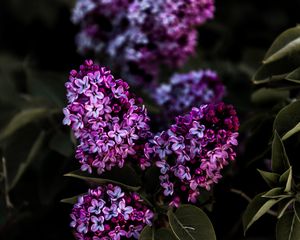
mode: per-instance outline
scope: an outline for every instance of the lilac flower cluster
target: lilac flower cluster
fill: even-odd
[[[143,169],[150,165],[149,161],[143,154],[144,145],[151,135],[148,124],[149,120],[145,107],[140,105],[142,100],[135,97],[128,91],[129,87],[127,83],[120,79],[115,80],[108,69],[94,64],[92,60],[87,60],[80,68],[79,72],[72,70],[69,77],[69,81],[65,85],[67,90],[68,106],[63,110],[65,117],[62,123],[71,126],[75,136],[78,140],[79,144],[76,151],[76,157],[82,165],[80,170],[91,172],[96,168],[98,175],[106,170],[110,170],[113,166],[123,167],[125,159],[130,155],[132,160],[136,162]]]
[[[81,240],[118,240],[127,238],[131,239],[133,238],[138,239],[141,231],[147,225],[151,225],[154,214],[145,204],[138,194],[134,193],[126,193],[118,186],[110,184],[104,186],[100,186],[95,189],[90,189],[86,195],[79,197],[78,201],[74,206],[71,215],[72,220],[71,227],[75,229],[75,238]]]
[[[112,59],[124,73],[134,76],[135,82],[140,82],[146,80],[152,80],[156,78],[161,64],[176,67],[182,65],[190,55],[194,54],[197,41],[197,32],[196,27],[213,18],[215,8],[213,0],[106,0],[78,0],[74,9],[72,19],[75,24],[79,24],[81,29],[77,37],[77,43],[79,51],[84,54],[90,52],[95,54],[104,53]]]
[[[163,107],[165,113],[169,116],[175,116],[186,112],[194,106],[198,106],[202,104],[214,103],[220,101],[223,97],[225,93],[225,88],[223,84],[218,76],[216,72],[209,70],[200,70],[198,71],[194,71],[184,74],[176,74],[171,77],[170,83],[166,84],[161,84],[156,90],[153,95],[153,97],[157,104]]]
[[[163,189],[163,194],[172,206],[177,206],[183,201],[195,203],[200,193],[200,188],[210,189],[213,184],[218,182],[221,177],[221,169],[236,157],[235,149],[237,142],[239,122],[233,106],[222,103],[203,105],[199,108],[193,108],[191,112],[185,115],[176,118],[176,124],[172,125],[169,129],[155,136],[151,142],[145,146],[146,155],[150,158],[155,157],[156,165],[160,170],[160,183]]]

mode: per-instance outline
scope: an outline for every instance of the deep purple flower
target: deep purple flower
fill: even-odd
[[[132,213],[133,209],[131,206],[126,206],[125,200],[123,200],[119,202],[118,213],[122,214],[125,220],[128,220],[129,218],[129,214]]]
[[[142,225],[134,226],[135,225],[130,225],[129,228],[128,233],[127,231],[126,237],[128,238],[135,237],[133,238],[138,239],[139,236],[141,231],[142,231],[143,227]]]
[[[138,238],[143,228],[147,225],[152,225],[153,218],[154,214],[145,204],[138,194],[135,193],[125,192],[118,186],[110,184],[106,185],[100,186],[98,188],[89,190],[88,193],[80,197],[74,206],[71,215],[70,214],[72,221],[70,225],[74,230],[75,239],[94,240],[105,240],[114,239],[114,240]],[[99,205],[99,203],[103,204],[102,211],[93,211],[94,207]],[[112,192],[118,192],[118,197],[112,196]]]
[[[145,151],[147,152],[146,156],[155,160],[155,164],[160,170],[161,176],[159,177],[163,194],[170,205],[178,207],[180,202],[185,201],[195,203],[200,193],[201,189],[209,190],[213,184],[217,183],[221,176],[221,171],[230,161],[234,160],[236,156],[235,149],[237,142],[239,123],[236,113],[233,106],[222,103],[203,105],[198,108],[193,108],[191,112],[185,115],[176,118],[176,124],[174,124],[166,131],[154,137],[146,147]],[[168,154],[162,153],[161,147],[162,145],[169,150]]]
[[[172,0],[109,0],[77,0],[73,13],[72,18],[73,23],[80,25],[81,29],[76,39],[79,51],[83,54],[91,52],[97,55],[104,54],[111,58],[116,65],[121,68],[124,74],[134,75],[135,83],[148,82],[156,78],[158,74],[161,65],[167,65],[174,68],[179,66],[186,62],[188,57],[194,54],[197,41],[197,32],[196,27],[213,18],[215,8],[214,5],[214,0],[180,0],[176,1]],[[122,86],[114,89],[115,97],[117,98],[122,96]]]
[[[76,157],[82,165],[81,170],[91,172],[95,169],[99,175],[115,166],[122,167],[128,157],[143,169],[151,165],[145,156],[143,148],[151,135],[149,128],[149,120],[145,107],[140,105],[141,99],[135,97],[130,93],[128,84],[121,79],[115,80],[110,71],[93,63],[91,60],[87,60],[77,73],[76,69],[70,72],[69,80],[66,84],[69,105],[63,110],[65,116],[63,123],[71,127],[79,143],[76,150]]]
[[[107,190],[107,193],[112,200],[115,201],[120,198],[124,196],[124,192],[122,192],[122,189],[118,186],[116,186],[112,189]]]
[[[101,210],[105,204],[105,201],[101,199],[98,201],[95,199],[94,198],[91,202],[91,204],[92,206],[88,208],[88,211],[89,213],[100,214]]]
[[[117,217],[118,215],[117,209],[117,205],[116,204],[112,204],[111,207],[104,207],[103,210],[104,215],[105,219],[105,220],[109,220],[114,217]]]
[[[183,114],[190,110],[192,107],[201,105],[202,104],[215,103],[220,101],[223,97],[225,93],[225,87],[216,73],[216,72],[209,70],[200,70],[198,71],[192,71],[188,73],[182,74],[176,74],[172,76],[169,83],[165,83],[157,87],[153,95],[153,99],[155,100],[157,104],[163,107],[164,112],[166,116],[175,116],[179,114]],[[201,127],[199,130],[200,137],[201,135]],[[194,128],[198,128],[201,126],[194,126]]]
[[[122,236],[126,236],[126,231],[122,229],[121,228],[120,226],[116,226],[114,230],[113,230],[108,233],[112,240],[120,240]]]
[[[92,232],[103,231],[104,229],[104,224],[103,226],[104,218],[103,216],[98,217],[94,216],[92,216],[91,218],[91,222],[94,224],[91,226],[91,230]]]

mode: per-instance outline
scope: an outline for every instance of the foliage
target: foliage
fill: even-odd
[[[260,174],[271,189],[266,192],[258,194],[251,202],[248,206],[244,214],[243,219],[244,231],[246,232],[250,226],[266,213],[270,213],[270,209],[276,206],[276,215],[278,219],[276,235],[276,239],[280,240],[293,239],[298,239],[300,236],[300,225],[297,216],[297,207],[299,203],[299,173],[295,161],[293,153],[297,151],[297,145],[291,145],[290,142],[294,141],[299,144],[298,140],[300,108],[297,91],[300,78],[298,71],[300,65],[299,56],[300,46],[298,42],[300,41],[300,27],[297,26],[284,32],[278,36],[268,51],[263,61],[263,64],[254,76],[253,80],[255,84],[263,85],[267,85],[267,89],[264,90],[264,98],[274,98],[274,91],[288,90],[289,94],[286,98],[286,105],[279,111],[274,120],[273,127],[273,139],[271,149],[272,154],[271,159],[271,172],[259,170]],[[289,146],[287,151],[285,146]],[[292,156],[290,160],[288,156]]]

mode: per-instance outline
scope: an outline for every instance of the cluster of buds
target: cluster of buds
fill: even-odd
[[[65,117],[63,123],[71,127],[79,143],[76,150],[76,157],[81,164],[81,170],[90,172],[91,174],[94,168],[99,174],[116,166],[123,167],[125,161],[128,157],[143,169],[151,164],[143,154],[143,148],[148,139],[151,135],[148,124],[149,120],[145,107],[141,105],[142,100],[134,96],[128,91],[129,87],[127,83],[120,79],[115,80],[108,69],[95,64],[90,60],[88,60],[81,66],[79,71],[72,70],[69,77],[69,81],[66,84],[67,96],[69,103],[67,107],[63,110]]]
[[[169,129],[155,136],[151,142],[145,146],[145,152],[148,158],[155,158],[155,164],[160,170],[160,184],[162,187],[164,196],[171,205],[178,207],[179,203],[185,201],[195,203],[200,193],[201,187],[209,191],[213,184],[218,182],[221,177],[221,169],[236,157],[235,148],[239,142],[237,142],[239,122],[233,106],[222,103],[203,105],[198,108],[193,108],[191,112],[185,115],[176,118],[176,123],[172,125]]]
[[[125,74],[133,76],[134,83],[148,82],[156,79],[161,65],[167,65],[171,67],[177,67],[185,63],[187,59],[190,55],[194,54],[197,41],[197,32],[196,27],[213,18],[215,8],[214,4],[214,0],[140,0],[78,0],[74,9],[72,19],[74,23],[80,25],[80,32],[77,36],[77,43],[79,51],[84,54],[90,52],[94,54],[106,54]]]
[[[130,239],[138,239],[141,231],[147,225],[151,225],[154,215],[152,211],[148,209],[144,202],[138,194],[125,192],[118,186],[110,184],[98,187],[95,189],[90,189],[87,194],[79,197],[78,201],[73,207],[71,215],[72,221],[70,225],[74,230],[75,237],[79,240],[118,240],[127,238]]]
[[[168,84],[162,84],[156,88],[156,90],[153,95],[155,102],[163,108],[166,115],[171,116],[176,116],[187,112],[194,106],[198,106],[202,104],[215,103],[221,101],[225,93],[225,88],[223,84],[218,76],[216,72],[209,70],[200,70],[198,71],[194,71],[184,74],[176,74],[172,76]]]

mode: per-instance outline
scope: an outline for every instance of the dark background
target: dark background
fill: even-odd
[[[189,61],[184,70],[207,66],[218,70],[228,89],[227,102],[233,103],[237,107],[242,125],[240,141],[240,152],[237,161],[225,170],[223,180],[216,186],[213,199],[214,205],[212,212],[208,213],[213,222],[219,240],[260,239],[275,239],[275,219],[270,216],[263,217],[258,224],[254,225],[245,238],[242,231],[241,216],[248,202],[241,196],[230,191],[235,188],[251,197],[267,188],[256,172],[256,168],[267,169],[265,158],[257,158],[268,144],[271,136],[272,120],[267,118],[258,122],[254,128],[245,124],[250,117],[260,114],[268,109],[257,106],[251,102],[251,93],[253,89],[250,79],[266,51],[277,35],[287,28],[295,26],[299,21],[300,1],[236,0],[216,0],[216,18],[199,29],[199,48],[198,55]],[[37,96],[39,89],[32,91],[33,82],[27,73],[28,69],[35,72],[35,82],[43,82],[53,90],[60,100],[56,107],[62,107],[64,103],[64,86],[69,70],[78,66],[85,59],[77,54],[73,38],[79,29],[70,22],[70,10],[73,4],[71,0],[0,0],[0,127],[4,128],[11,117],[27,103],[26,96]],[[67,145],[62,152],[55,143],[59,136],[66,137],[68,130],[61,126],[62,115],[58,114],[49,120],[35,123],[19,130],[11,137],[1,142],[1,151],[7,160],[8,177],[28,154],[28,150],[41,131],[45,131],[47,138],[42,149],[31,164],[27,166],[26,170],[16,185],[9,193],[13,208],[8,208],[4,200],[5,192],[1,190],[0,215],[0,239],[58,239],[73,239],[68,226],[70,206],[60,203],[60,199],[75,195],[85,191],[85,185],[79,181],[65,178],[62,174],[78,168],[72,156],[73,147],[67,142],[60,143]],[[1,177],[1,188],[4,189],[4,181]],[[41,104],[38,97],[38,103],[33,102],[29,104]],[[46,101],[47,106],[53,104]]]

